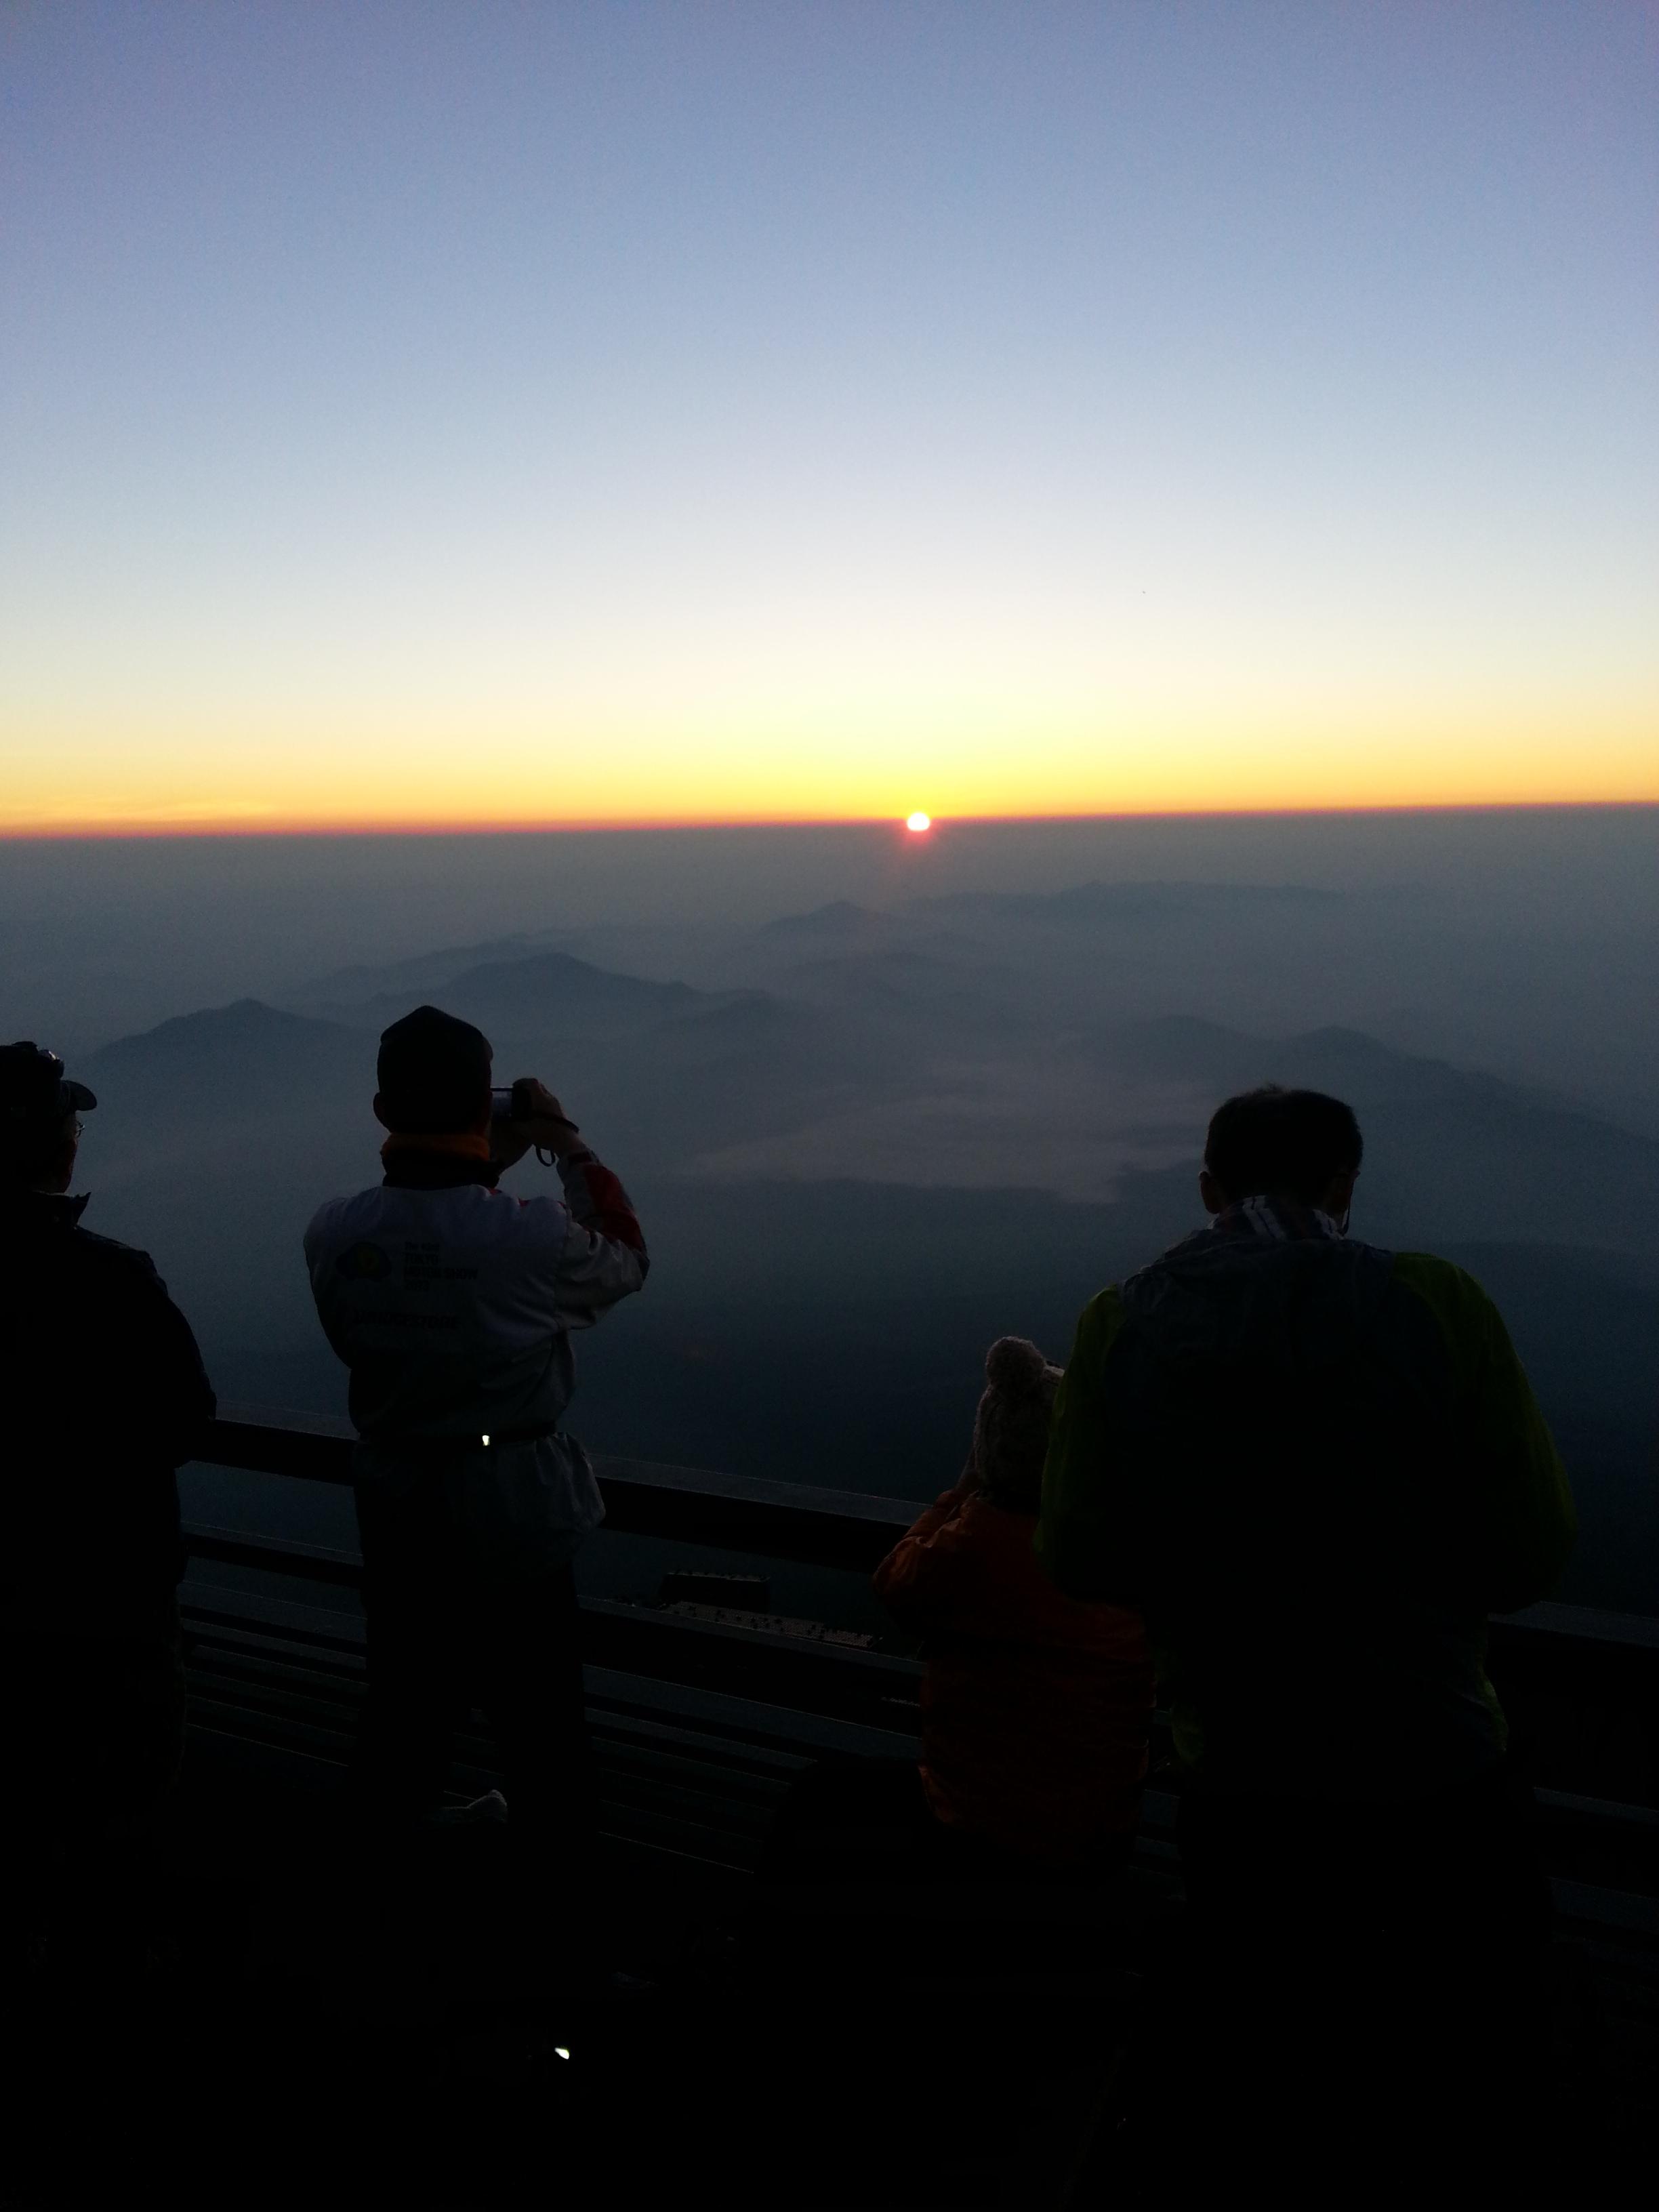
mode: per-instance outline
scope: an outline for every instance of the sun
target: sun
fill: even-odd
[[[917,811],[908,815],[905,825],[909,831],[915,834],[926,833],[932,826],[931,817],[926,811]]]

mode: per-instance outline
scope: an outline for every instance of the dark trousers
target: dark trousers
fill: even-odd
[[[7,1892],[21,1918],[45,1917],[56,1950],[83,1951],[92,1965],[136,1960],[158,1928],[161,1897],[152,1829],[178,1778],[185,1747],[185,1682],[176,1595],[170,1588],[141,1607],[127,1597],[121,1609],[133,1632],[78,1639],[48,1634],[9,1633],[0,1638],[0,1736],[4,1748],[0,1804],[14,1879]]]
[[[537,1969],[555,1954],[580,1975],[592,1962],[598,1879],[593,1775],[585,1717],[574,1584],[568,1565],[517,1577],[488,1571],[472,1561],[435,1486],[393,1498],[364,1486],[357,1493],[368,1630],[368,1692],[355,1761],[355,1780],[369,1829],[383,1838],[408,1833],[442,1798],[456,1734],[474,1706],[482,1709],[500,1748],[508,1808],[507,1863],[526,1961]]]
[[[1282,2170],[1317,2170],[1332,2189],[1382,2160],[1416,2169],[1458,2159],[1492,2177],[1542,2154],[1549,2087],[1543,1967],[1550,1906],[1529,1825],[1529,1792],[1508,1768],[1474,1784],[1402,1804],[1380,1805],[1190,1793],[1181,1805],[1179,1833],[1193,1939],[1185,2040],[1221,2134]]]

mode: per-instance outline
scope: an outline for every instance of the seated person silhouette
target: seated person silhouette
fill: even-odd
[[[1139,1615],[1118,1606],[1080,1602],[1060,1593],[1043,1572],[1032,1551],[1051,1406],[1060,1374],[1029,1341],[1005,1337],[992,1346],[966,1466],[958,1484],[924,1512],[876,1571],[873,1587],[900,1625],[926,1638],[921,1760],[823,1760],[794,1786],[775,1826],[764,1870],[774,1878],[819,1880],[870,1875],[910,1880],[1088,1876],[1127,1856],[1137,1822],[1154,1682]]]
[[[1081,1602],[1061,1593],[1043,1572],[1032,1551],[1052,1402],[1061,1374],[1027,1340],[1006,1336],[991,1346],[968,1461],[959,1484],[925,1512],[877,1571],[873,1586],[897,1620],[927,1638],[920,1779],[931,1816],[955,1838],[1045,1865],[1082,1867],[1124,1856],[1133,1841],[1146,1765],[1154,1680],[1139,1615],[1119,1606]]]

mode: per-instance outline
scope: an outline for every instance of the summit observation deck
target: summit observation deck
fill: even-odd
[[[185,1776],[167,1842],[183,1936],[166,2018],[204,2174],[261,2146],[241,2202],[391,2189],[413,2203],[647,2202],[674,2188],[818,2205],[1078,2205],[1105,2201],[1149,1986],[1179,1931],[1183,1900],[1173,1831],[1179,1789],[1161,1723],[1133,1859],[1103,1881],[918,1883],[896,1875],[878,1839],[843,1833],[779,1879],[766,1845],[790,1784],[824,1759],[915,1759],[921,1656],[872,1620],[866,1577],[918,1510],[913,1502],[623,1461],[597,1461],[614,1564],[581,1598],[585,1678],[610,1866],[605,1896],[572,1904],[605,1917],[611,1954],[643,1990],[592,2047],[521,2075],[489,2029],[501,1953],[510,1950],[496,1834],[452,1829],[434,1847],[417,1911],[388,1928],[350,1855],[342,1789],[365,1678],[356,1551],[268,1534],[248,1484],[235,1527],[191,1521],[182,1604],[191,1712]],[[1556,2004],[1562,2078],[1586,2145],[1620,2144],[1650,2124],[1659,2066],[1659,1620],[1546,1604],[1492,1624],[1492,1668],[1530,1768],[1556,1911]],[[288,1485],[349,1486],[353,1434],[343,1422],[231,1408],[215,1423],[203,1462],[275,1483],[270,1522]],[[458,1803],[497,1781],[495,1747],[474,1714],[450,1778]],[[1298,1852],[1294,1700],[1287,1711],[1283,1850]]]

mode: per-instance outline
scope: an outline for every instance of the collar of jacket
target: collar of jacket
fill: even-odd
[[[40,1231],[66,1231],[76,1228],[88,1202],[89,1194],[72,1195],[14,1187],[0,1188],[0,1213],[12,1226]]]
[[[1215,1216],[1211,1225],[1213,1233],[1222,1236],[1249,1236],[1267,1242],[1285,1242],[1322,1238],[1340,1238],[1344,1233],[1340,1225],[1329,1215],[1284,1194],[1253,1196],[1231,1205]]]
[[[389,1162],[394,1156],[404,1152],[457,1157],[477,1162],[489,1161],[491,1150],[486,1133],[476,1130],[430,1133],[417,1133],[392,1130],[380,1146],[382,1158]]]
[[[488,1158],[476,1158],[446,1151],[417,1150],[406,1139],[404,1145],[383,1151],[386,1168],[382,1180],[384,1188],[434,1190],[477,1185],[493,1189],[498,1182],[501,1166]]]

